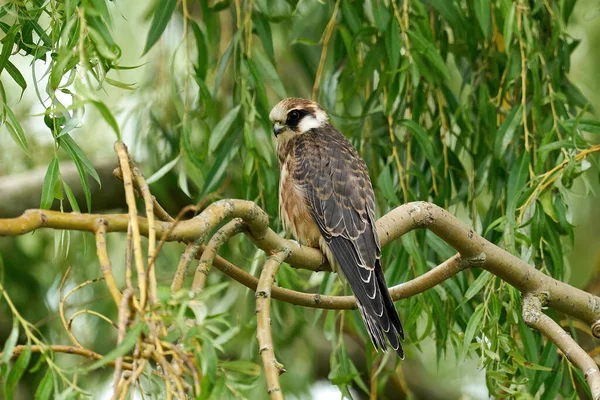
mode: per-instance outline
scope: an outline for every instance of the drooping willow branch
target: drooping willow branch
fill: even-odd
[[[476,266],[486,270],[506,281],[526,295],[543,294],[547,300],[547,305],[583,321],[590,326],[594,335],[600,338],[600,298],[592,295],[542,273],[523,261],[479,236],[475,231],[440,207],[426,202],[413,202],[398,207],[377,221],[377,230],[383,247],[408,231],[426,227],[457,250],[459,254],[420,277],[391,289],[392,296],[395,300],[422,292],[442,282],[468,266]],[[254,243],[268,254],[272,254],[283,248],[292,249],[287,261],[295,267],[313,270],[327,269],[323,256],[319,250],[302,246],[282,238],[269,228],[267,214],[254,203],[242,200],[222,200],[212,204],[196,217],[179,223],[175,226],[170,222],[158,221],[154,223],[157,235],[166,234],[166,241],[194,242],[200,237],[205,237],[226,219],[239,218],[244,221],[247,234]],[[127,215],[62,214],[58,212],[39,210],[28,210],[19,218],[0,220],[0,235],[18,235],[43,227],[96,232],[99,220],[107,221],[106,232],[127,232]],[[272,291],[273,298],[289,301],[295,304],[326,308],[351,308],[355,305],[353,296],[326,296],[295,292],[287,289],[274,287]],[[254,289],[259,284],[253,277],[219,257],[214,257],[214,265],[239,281]],[[149,230],[148,219],[137,217],[140,234],[148,235]],[[588,375],[588,381],[595,397],[600,398],[600,388],[597,393],[593,375]],[[585,365],[585,361],[579,359],[574,362],[577,366]]]

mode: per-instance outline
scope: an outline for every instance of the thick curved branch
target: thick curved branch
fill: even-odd
[[[256,292],[257,335],[259,346],[259,352],[263,362],[268,394],[272,400],[284,400],[279,381],[279,375],[285,372],[283,365],[277,361],[275,356],[271,330],[270,305],[271,293],[272,287],[275,281],[275,276],[281,264],[291,252],[287,249],[269,256],[265,263],[261,273]]]
[[[533,267],[478,235],[474,230],[438,206],[425,202],[413,202],[398,207],[377,221],[377,230],[383,246],[411,230],[426,227],[457,250],[459,254],[420,277],[390,290],[395,299],[422,292],[440,283],[469,265],[476,265],[499,277],[525,294],[525,299],[533,299],[536,295],[543,294],[546,303],[557,310],[582,320],[591,326],[594,335],[600,338],[600,298],[544,274]],[[267,214],[254,203],[241,200],[221,200],[209,206],[199,215],[189,220],[176,223],[160,221],[155,222],[156,234],[165,235],[166,240],[199,243],[225,219],[238,218],[243,220],[247,228],[247,234],[255,244],[269,254],[279,253],[282,249],[291,249],[287,261],[294,266],[311,270],[325,269],[324,258],[319,250],[305,247],[282,238],[269,228]],[[99,222],[108,221],[107,231],[126,231],[129,221],[140,234],[149,235],[148,220],[136,216],[135,204],[128,199],[130,218],[124,215],[101,215],[69,214],[40,210],[30,210],[17,218],[0,220],[0,235],[18,235],[42,227],[95,231]],[[540,312],[530,314],[524,309],[524,317],[528,324],[538,329],[558,345],[572,362],[584,371],[595,398],[600,399],[600,375],[592,360],[566,333],[552,320]],[[273,298],[281,298],[292,303],[325,308],[352,308],[355,302],[353,297],[323,296],[296,292],[281,288],[272,288]],[[214,265],[235,279],[263,294],[266,281],[268,285],[268,300],[270,300],[272,280],[268,276],[257,283],[255,278],[216,256]],[[275,382],[272,369],[266,368],[268,383]],[[130,179],[125,179],[126,193],[132,196]],[[269,352],[269,359],[264,361],[277,368],[278,364]],[[278,386],[270,385],[270,393],[277,393]],[[128,166],[121,159],[121,167],[126,170]],[[271,267],[275,272],[280,263]]]
[[[377,221],[377,229],[382,247],[409,231],[418,228],[427,228],[456,249],[463,258],[481,260],[483,268],[511,284],[523,293],[544,291],[548,293],[548,305],[564,313],[580,319],[590,325],[599,327],[591,330],[600,338],[600,326],[595,322],[600,321],[600,298],[564,283],[544,274],[525,262],[479,236],[475,231],[440,207],[428,202],[413,202],[399,206]],[[214,228],[226,218],[241,218],[247,224],[250,238],[259,247],[269,254],[285,247],[291,248],[292,252],[287,260],[292,266],[312,270],[326,270],[322,253],[317,249],[306,247],[280,237],[268,227],[268,216],[254,202],[228,199],[213,203],[199,215],[176,225],[167,237],[167,241],[192,241]],[[12,219],[0,219],[0,235],[19,235],[41,227],[93,231],[99,218],[106,219],[109,223],[107,230],[125,232],[127,228],[127,215],[68,214],[42,210],[28,210],[20,217]],[[159,236],[173,227],[169,222],[156,221],[156,231]],[[147,235],[148,224],[146,219],[138,217],[141,232]]]
[[[545,303],[546,297],[545,293],[527,293],[523,299],[523,320],[531,327],[538,330],[554,343],[555,343],[569,361],[583,371],[586,380],[590,388],[594,400],[600,400],[600,372],[593,358],[579,346],[571,336],[556,322],[551,318],[542,312],[542,307]]]

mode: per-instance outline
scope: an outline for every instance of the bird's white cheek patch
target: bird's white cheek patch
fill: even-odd
[[[321,127],[323,123],[317,119],[312,116],[305,116],[300,122],[298,126],[301,133],[304,133],[311,129],[317,128]]]

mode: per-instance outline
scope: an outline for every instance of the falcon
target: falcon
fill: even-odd
[[[280,168],[279,205],[280,218],[285,231],[303,245],[320,248],[327,258],[333,270],[343,275],[353,291],[363,320],[375,349],[387,351],[385,337],[401,359],[405,356],[400,341],[404,339],[403,329],[386,284],[381,263],[381,250],[375,227],[375,210],[374,195],[366,164],[346,137],[331,125],[324,109],[316,102],[299,98],[287,98],[278,103],[269,114],[277,144],[277,155]]]

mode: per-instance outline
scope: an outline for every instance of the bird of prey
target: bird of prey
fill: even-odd
[[[316,102],[299,98],[287,98],[278,103],[269,114],[277,144],[277,152],[280,169],[279,202],[280,217],[285,231],[303,245],[320,248],[335,271],[343,274],[355,295],[362,318],[375,348],[387,351],[385,336],[401,359],[404,355],[400,340],[404,339],[403,329],[386,284],[381,264],[381,250],[375,227],[375,211],[374,194],[366,165],[347,138],[330,124],[328,116],[324,109]]]

